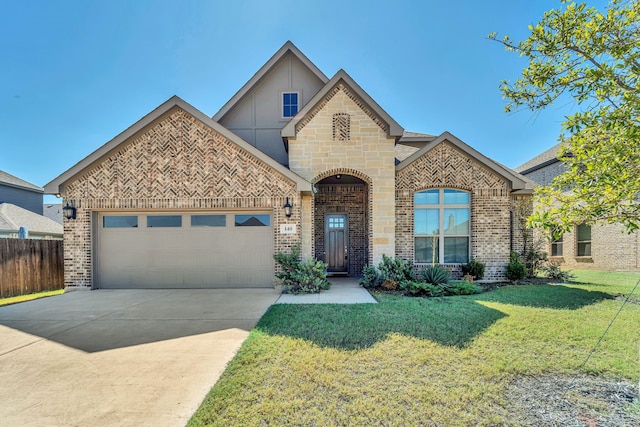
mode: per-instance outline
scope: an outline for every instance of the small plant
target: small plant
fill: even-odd
[[[525,265],[522,261],[520,257],[516,252],[512,251],[510,254],[510,261],[507,266],[506,277],[511,281],[517,281],[522,279],[527,276],[527,269]]]
[[[547,253],[541,250],[541,241],[537,241],[530,247],[523,252],[522,259],[526,267],[527,271],[527,277],[535,277],[542,266],[547,260]]]
[[[362,273],[362,278],[359,280],[359,284],[365,288],[373,288],[377,287],[381,285],[383,280],[380,274],[374,266],[364,266]]]
[[[569,270],[562,270],[560,267],[560,263],[556,261],[551,260],[544,264],[540,269],[546,278],[557,281],[565,282],[569,281],[575,277]]]
[[[297,243],[292,248],[290,254],[282,253],[274,254],[274,258],[281,267],[281,272],[276,274],[276,279],[282,286],[282,293],[300,294],[305,293],[317,293],[323,290],[329,289],[331,285],[326,276],[327,263],[310,258],[304,261],[300,261],[301,244]]]
[[[405,294],[413,296],[436,297],[444,295],[445,291],[443,287],[436,285],[428,283],[406,280],[399,283],[399,288],[406,293]]]
[[[450,295],[471,295],[481,293],[485,290],[482,287],[473,283],[464,281],[452,281],[448,286],[447,290]]]
[[[468,263],[462,265],[462,271],[464,275],[468,275],[473,276],[474,280],[478,280],[483,278],[485,269],[485,264],[479,261],[473,259]]]
[[[378,270],[382,280],[381,286],[386,289],[390,290],[394,290],[398,289],[399,283],[406,280],[414,280],[413,266],[410,262],[406,261],[399,257],[393,258],[383,254],[382,259],[378,266]]]
[[[436,266],[430,266],[423,270],[421,270],[420,274],[425,283],[429,283],[435,285],[445,285],[449,283],[450,277],[450,273],[445,269],[439,266],[435,265]]]

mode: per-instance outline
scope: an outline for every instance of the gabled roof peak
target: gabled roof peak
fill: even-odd
[[[324,83],[328,82],[329,78],[314,64],[290,41],[286,41],[282,46],[240,89],[213,117],[213,120],[220,121],[250,90],[258,84],[265,75],[269,73],[280,60],[286,55],[290,53],[297,57],[306,67]]]

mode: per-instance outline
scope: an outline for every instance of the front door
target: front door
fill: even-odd
[[[348,239],[348,227],[347,214],[327,214],[325,220],[326,261],[328,265],[328,272],[347,272],[348,268],[348,261],[347,257],[348,251],[347,245]]]

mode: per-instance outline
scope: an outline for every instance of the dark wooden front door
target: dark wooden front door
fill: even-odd
[[[348,223],[347,214],[326,214],[325,220],[326,261],[328,265],[328,272],[347,272],[348,268]]]

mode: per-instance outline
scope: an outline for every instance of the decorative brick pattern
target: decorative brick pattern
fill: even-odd
[[[301,200],[295,183],[181,109],[177,109],[169,115],[123,144],[100,163],[67,185],[64,200],[77,208],[77,220],[65,221],[65,285],[70,286],[91,286],[93,269],[91,240],[92,212],[104,210],[174,210],[261,209],[271,211],[274,230],[274,251],[288,251],[300,238],[300,234],[279,234],[279,224],[296,223],[301,230]],[[292,217],[286,219],[282,207],[287,196],[294,207]]]
[[[350,138],[350,118],[349,114],[341,113],[337,113],[333,115],[333,139],[340,141],[348,141]]]
[[[407,260],[414,261],[414,241],[413,196],[415,192],[431,188],[451,188],[469,191],[471,195],[471,257],[486,263],[485,278],[491,280],[502,279],[509,259],[510,245],[510,189],[507,181],[461,151],[451,144],[443,142],[397,173],[396,181],[396,255]],[[461,276],[460,266],[449,266],[455,277]]]
[[[320,260],[325,260],[325,215],[332,213],[346,213],[348,218],[348,274],[352,276],[360,275],[369,258],[368,250],[369,244],[367,200],[367,184],[352,184],[338,185],[316,184],[317,192],[315,199],[316,214],[314,219],[315,239],[315,257]]]

